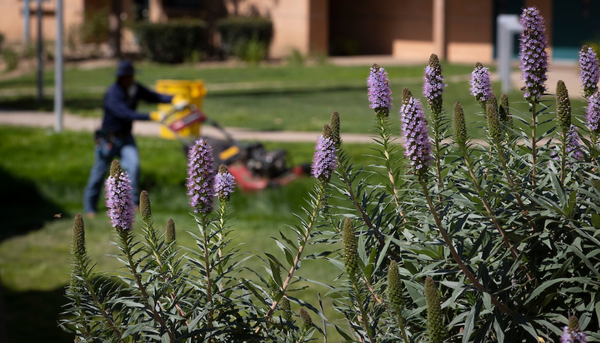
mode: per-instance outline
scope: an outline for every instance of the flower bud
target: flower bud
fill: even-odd
[[[400,312],[403,305],[402,287],[402,281],[399,274],[397,262],[395,261],[391,261],[388,271],[388,288],[387,288],[389,300],[391,304],[398,313]]]
[[[86,253],[85,240],[85,235],[83,218],[81,213],[77,213],[74,220],[73,232],[72,243],[72,254],[78,257],[84,257]]]
[[[408,103],[412,97],[412,94],[409,88],[408,87],[404,87],[402,91],[402,103],[403,105]]]
[[[571,124],[571,106],[569,97],[567,89],[565,84],[562,80],[558,80],[556,91],[557,111],[557,119],[559,127],[565,132],[570,128]]]
[[[570,316],[568,326],[564,326],[563,334],[561,337],[561,342],[566,343],[585,343],[587,340],[587,335],[580,331],[579,323],[576,316]]]
[[[166,228],[166,243],[168,244],[172,243],[176,241],[176,234],[175,227],[173,219],[169,219]]]
[[[302,320],[304,324],[304,329],[308,329],[312,327],[313,325],[312,319],[311,318],[309,314],[304,308],[300,308],[299,313]]]
[[[110,176],[114,177],[122,172],[122,169],[119,161],[118,160],[114,160],[111,162],[110,171]]]
[[[340,120],[339,113],[335,110],[332,114],[330,121],[330,125],[332,132],[332,138],[335,144],[337,150],[338,149],[339,150],[341,144],[340,127]]]
[[[356,239],[353,223],[350,218],[346,218],[344,223],[342,235],[343,248],[344,254],[344,258],[346,270],[349,278],[353,283],[356,279],[356,274],[358,273],[359,259],[357,248],[357,237]]]
[[[292,319],[290,302],[285,296],[281,298],[280,304],[280,308],[282,312],[282,315],[283,319],[289,322],[293,320]]]
[[[333,132],[331,127],[327,124],[326,123],[323,127],[322,134],[324,138],[328,138],[335,142],[333,138]]]
[[[147,222],[151,219],[152,214],[150,202],[148,192],[145,190],[143,190],[140,195],[140,212],[143,220]]]
[[[486,111],[487,117],[488,128],[490,136],[495,140],[499,140],[501,136],[501,127],[500,122],[498,116],[497,107],[488,102]]]
[[[463,108],[459,102],[456,102],[454,106],[454,122],[453,120],[454,128],[454,136],[455,142],[460,146],[458,147],[464,148],[468,139],[464,114]]]
[[[431,277],[427,277],[425,284],[425,295],[427,307],[427,314],[429,338],[432,343],[439,343],[443,342],[443,338],[444,334],[442,313],[440,301],[437,294],[437,290],[435,286],[434,281]]]

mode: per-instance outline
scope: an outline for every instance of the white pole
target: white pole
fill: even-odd
[[[24,45],[25,45],[29,44],[30,32],[30,11],[29,0],[23,0],[23,41]]]
[[[55,92],[54,101],[55,123],[55,130],[57,133],[62,131],[63,127],[63,107],[64,103],[63,94],[63,0],[56,0],[56,30],[55,53]]]
[[[37,0],[37,21],[38,25],[37,30],[37,58],[38,66],[37,75],[38,101],[42,103],[43,97],[43,68],[42,51],[43,47],[42,24],[42,0]]]

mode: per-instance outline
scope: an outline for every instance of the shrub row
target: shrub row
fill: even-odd
[[[195,51],[199,51],[205,43],[207,39],[206,30],[207,26],[205,22],[198,20],[193,21],[173,21],[166,23],[150,23],[146,22],[137,24],[134,28],[141,48],[143,53],[152,60],[161,63],[178,63],[182,62]]]
[[[151,60],[162,63],[177,63],[182,62],[194,55],[207,48],[208,42],[208,31],[206,22],[199,20],[182,20],[163,23],[153,23],[145,22],[134,25],[134,29],[143,53]],[[273,35],[272,22],[267,18],[245,18],[235,17],[222,19],[217,22],[217,29],[221,36],[221,48],[225,56],[236,56],[245,61],[257,61],[266,58],[269,43]]]

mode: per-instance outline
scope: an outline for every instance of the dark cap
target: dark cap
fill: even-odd
[[[121,62],[120,60],[117,68],[116,75],[118,77],[126,76],[130,76],[135,74],[135,71],[133,65],[130,61],[126,60],[122,60]]]

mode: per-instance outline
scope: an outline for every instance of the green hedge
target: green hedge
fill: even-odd
[[[180,63],[199,51],[206,45],[207,39],[207,26],[205,22],[200,20],[188,21],[173,21],[166,23],[153,23],[145,22],[136,24],[134,28],[138,41],[143,53],[149,58],[154,61],[162,63]]]
[[[229,17],[217,21],[217,29],[221,36],[221,48],[226,56],[233,55],[241,57],[247,53],[246,48],[251,41],[258,42],[267,47],[268,47],[273,35],[273,25],[271,19],[260,17]]]

